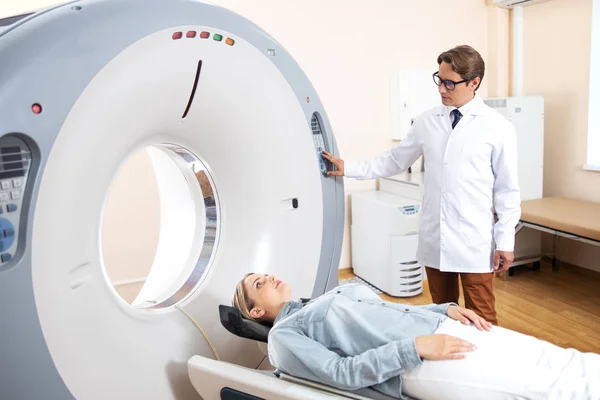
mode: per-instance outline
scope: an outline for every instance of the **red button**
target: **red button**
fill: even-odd
[[[206,39],[210,37],[210,33],[208,32],[201,32],[200,37],[204,39]]]
[[[189,38],[194,38],[196,35],[196,31],[189,31],[186,33],[186,37]]]
[[[32,109],[33,113],[38,114],[40,114],[42,110],[41,105],[37,103],[36,103],[32,105]]]
[[[182,32],[175,32],[174,34],[173,32],[172,39],[174,40],[181,39],[182,37]]]

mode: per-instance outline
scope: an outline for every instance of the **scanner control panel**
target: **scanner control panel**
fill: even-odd
[[[14,256],[18,247],[18,242],[21,212],[20,213],[23,202],[23,197],[31,164],[31,153],[30,149],[24,141],[14,136],[4,136],[0,138],[0,266],[9,262]]]
[[[317,151],[317,157],[319,161],[319,166],[321,174],[326,175],[328,171],[332,171],[333,169],[331,164],[329,160],[325,159],[322,155],[323,150],[329,151],[326,146],[323,134],[321,123],[317,113],[314,113],[311,119],[311,127],[313,135],[313,140],[315,147]]]

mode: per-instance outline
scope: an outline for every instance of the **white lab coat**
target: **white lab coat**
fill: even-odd
[[[425,164],[424,190],[417,256],[417,260],[423,265],[439,269],[443,271],[483,273],[492,271],[494,250],[514,251],[515,228],[520,218],[520,192],[517,175],[517,156],[516,133],[512,123],[484,103],[480,96],[476,95],[474,99],[460,108],[463,116],[453,131],[451,124],[451,110],[455,108],[441,105],[421,115],[414,123],[408,135],[398,146],[368,161],[354,162],[345,162],[345,177],[367,179],[396,175],[405,172],[423,153]],[[494,217],[494,209],[498,217],[497,223]]]

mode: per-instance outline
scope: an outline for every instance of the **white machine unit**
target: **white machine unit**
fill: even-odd
[[[513,123],[517,134],[518,162],[518,175],[521,192],[521,200],[539,199],[543,197],[544,128],[544,100],[542,96],[521,96],[519,97],[506,97],[485,99],[484,103],[493,108]]]
[[[371,191],[352,194],[352,223],[351,228],[352,250],[352,262],[354,273],[358,276],[389,295],[397,297],[406,297],[420,294],[423,289],[423,267],[416,261],[416,253],[418,242],[418,229],[421,212],[421,202],[382,191]]]
[[[405,173],[389,177],[379,179],[379,190],[385,192],[413,200],[421,202],[423,197],[424,189],[424,172],[414,172],[412,173]]]

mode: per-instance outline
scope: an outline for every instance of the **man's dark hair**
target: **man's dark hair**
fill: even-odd
[[[453,70],[466,80],[472,80],[478,76],[482,81],[485,71],[485,64],[480,54],[470,46],[466,45],[461,45],[455,47],[440,54],[437,59],[438,65],[439,65],[443,62],[450,64]],[[475,89],[476,91],[481,84],[481,81]]]

